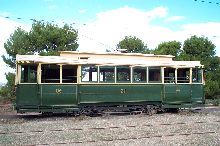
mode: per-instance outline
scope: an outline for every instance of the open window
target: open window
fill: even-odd
[[[130,82],[131,81],[130,77],[131,79],[130,72],[130,67],[126,66],[119,66],[121,67],[117,67],[117,82]]]
[[[99,78],[100,82],[111,82],[109,83],[115,82],[115,68],[113,67],[100,67],[100,71],[99,76],[100,80]]]
[[[135,67],[134,69],[133,67],[133,82],[146,82],[147,80],[147,72],[146,68],[139,67]]]
[[[21,78],[20,82],[23,83],[37,83],[37,65],[31,65],[27,64],[29,65],[21,65]]]
[[[161,68],[159,67],[149,67],[148,70],[149,74],[148,72],[149,78],[149,83],[161,83]]]
[[[164,68],[164,83],[175,83],[175,68]]]
[[[76,83],[77,81],[77,66],[69,65],[63,65],[62,68],[62,83]]]
[[[98,80],[97,74],[98,76],[97,71],[97,66],[95,66],[89,65],[91,66],[86,65],[84,66],[82,66],[82,74],[81,72],[82,76],[81,74],[82,78],[82,82],[97,82],[98,81],[97,78]]]
[[[202,83],[202,69],[197,68],[193,68],[192,71],[192,82],[195,83]]]
[[[178,68],[177,71],[177,83],[190,83],[190,68]]]
[[[41,67],[42,72],[41,75],[42,73],[41,82],[44,83],[60,83],[60,65],[52,64],[42,64]]]

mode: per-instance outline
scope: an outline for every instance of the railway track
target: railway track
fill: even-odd
[[[8,136],[12,136],[18,135],[16,136],[23,135],[29,135],[40,134],[42,135],[48,133],[52,133],[58,135],[62,133],[60,132],[69,132],[73,133],[77,131],[90,131],[95,132],[98,130],[114,130],[125,129],[136,130],[134,129],[140,127],[143,129],[146,127],[154,128],[162,126],[161,128],[168,126],[171,128],[173,127],[171,126],[186,125],[184,126],[199,124],[201,127],[201,125],[214,124],[220,124],[220,120],[217,120],[213,121],[196,121],[188,123],[186,122],[166,123],[158,123],[156,124],[144,123],[141,125],[130,125],[116,126],[96,127],[88,127],[80,128],[72,127],[64,129],[59,128],[55,129],[41,129],[37,130],[21,131],[0,131],[0,138],[7,135]],[[107,137],[102,139],[90,140],[71,140],[67,142],[55,142],[51,143],[31,144],[24,144],[27,145],[63,145],[70,144],[68,145],[75,144],[79,143],[78,144],[82,143],[83,144],[100,142],[121,141],[140,139],[161,138],[165,137],[182,136],[198,135],[211,134],[220,134],[220,131],[214,130],[205,131],[203,130],[198,130],[200,131],[182,132],[173,132],[162,134],[155,133],[151,132],[147,132],[146,134],[141,136],[121,137],[115,138]]]

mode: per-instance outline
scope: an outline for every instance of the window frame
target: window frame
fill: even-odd
[[[131,67],[127,66],[116,66],[116,83],[132,83],[131,80],[132,80],[131,77],[132,73],[131,72]],[[118,80],[118,72],[119,74],[118,69],[123,69],[124,68],[129,70],[129,75],[128,73],[129,80],[127,81],[122,80]]]
[[[204,80],[203,73],[203,69],[201,68],[195,67],[194,69],[193,67],[191,73],[192,71],[191,75],[190,79],[191,77],[191,83],[194,84],[203,84]],[[199,82],[194,82],[193,79],[194,81],[193,76],[193,70],[197,70],[197,76],[198,78],[198,73],[199,75],[198,71],[200,71],[200,79],[197,79],[201,81]]]
[[[15,82],[18,82],[20,84],[37,84],[38,82],[38,64],[20,64],[18,65],[16,70],[17,70],[16,76],[18,76],[15,78],[18,78],[18,81]],[[22,66],[27,66],[28,68],[28,74],[27,72],[28,78],[28,82],[22,82]],[[35,73],[36,71],[35,76],[35,82],[29,82],[30,78],[29,80],[30,76],[30,66],[36,66],[36,68]]]
[[[43,63],[45,64],[41,64],[41,73],[40,76],[41,76],[40,80],[41,78],[40,83],[45,84],[61,84],[62,82],[62,76],[61,78],[62,72],[62,68],[60,64],[52,63]],[[49,65],[58,66],[60,67],[56,69],[60,71],[58,71],[59,73],[59,78],[55,78],[49,79],[49,78],[45,80],[49,80],[54,81],[52,80],[56,81],[56,80],[58,81],[54,83],[52,82],[42,82],[43,80],[43,71],[42,66],[44,66],[45,65]]]
[[[149,67],[148,68],[148,84],[162,84],[163,83],[162,80],[163,76],[162,78],[162,67],[161,66],[157,67],[151,66]],[[160,71],[159,76],[159,80],[155,81],[151,81],[150,78],[150,69],[158,69]]]
[[[115,83],[115,79],[116,77],[115,72],[116,74],[115,70],[116,70],[115,66],[99,66],[99,73],[98,71],[99,77],[99,83]],[[102,74],[101,69],[109,69],[107,68],[112,69],[113,69],[113,73],[112,71],[113,75],[113,80],[111,81],[101,81],[101,72]]]
[[[186,68],[188,67],[184,68],[177,68],[177,76],[176,74],[177,78],[177,80],[176,83],[179,84],[191,84],[191,69],[193,68],[188,68],[190,67]],[[180,78],[178,75],[179,72],[178,71],[181,69],[188,69],[189,73],[188,72],[188,81],[189,82],[184,82],[185,81],[187,81],[187,80],[179,80],[178,78]],[[187,79],[187,74],[186,77],[181,77],[182,78],[186,78]],[[181,82],[179,81],[183,81],[183,82]]]
[[[99,67],[95,65],[93,65],[91,64],[91,65],[81,65],[81,75],[80,75],[80,81],[81,81],[81,83],[98,83],[99,82],[99,77],[98,77],[99,75],[98,74],[99,74]],[[94,81],[92,80],[91,82],[90,79],[88,81],[83,81],[83,78],[82,77],[83,77],[83,67],[87,66],[87,67],[95,67],[96,68],[96,73],[97,73],[97,75],[96,75],[96,81]],[[92,78],[93,78],[93,75],[92,75]],[[89,77],[89,78],[91,78]],[[90,75],[89,75],[90,76]]]
[[[147,77],[148,75],[148,71],[147,67],[142,67],[134,66],[136,67],[132,67],[132,83],[147,83],[148,81]],[[135,76],[134,78],[135,74],[135,69],[141,69],[145,70],[145,80],[141,81],[135,81]]]
[[[163,83],[166,84],[176,84],[177,83],[176,72],[177,68],[167,67],[163,67],[163,77],[162,75],[163,79]],[[165,70],[167,69],[172,70],[174,71],[169,72],[168,70],[168,76],[165,76]],[[171,78],[169,75],[171,72],[173,75]]]

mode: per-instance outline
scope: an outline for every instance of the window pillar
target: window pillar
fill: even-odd
[[[191,85],[192,83],[192,68],[190,68],[190,74],[189,79]]]
[[[164,68],[166,67],[161,67],[161,71],[162,83],[164,83]]]
[[[100,68],[101,67],[97,66],[97,80],[99,84],[100,78]]]
[[[41,64],[38,64],[37,71],[37,83],[40,84],[41,82]]]
[[[81,83],[82,79],[82,73],[81,68],[82,68],[80,64],[77,68],[77,83]]]
[[[148,84],[149,81],[149,68],[147,66],[146,71],[146,75],[147,77],[146,78]]]
[[[178,68],[175,68],[175,84],[177,84],[177,72]]]
[[[60,83],[62,83],[62,65],[60,65]]]
[[[20,83],[21,83],[21,65],[17,65],[17,73],[18,71],[17,76],[17,82]]]
[[[117,67],[115,65],[115,84],[117,80]]]

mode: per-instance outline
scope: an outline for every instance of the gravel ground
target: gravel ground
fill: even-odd
[[[13,112],[6,111],[0,113],[0,145],[78,145],[82,146],[87,145],[101,146],[106,145],[143,145],[162,146],[179,145],[196,146],[194,145],[203,146],[220,146],[220,107],[213,107],[211,108],[203,108],[200,110],[195,110],[191,111],[185,110],[178,113],[169,113],[155,114],[151,116],[143,114],[135,115],[105,115],[101,117],[96,117],[80,116],[76,117],[63,115],[58,115],[47,117],[35,114],[29,115],[17,115]]]

